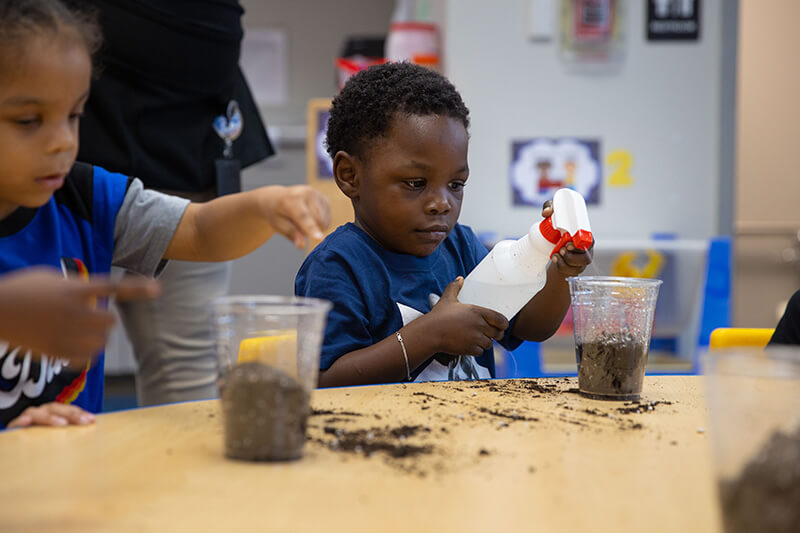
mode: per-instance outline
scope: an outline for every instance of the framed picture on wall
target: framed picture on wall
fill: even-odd
[[[309,101],[307,118],[308,130],[308,141],[309,155],[313,155],[315,160],[315,174],[318,179],[333,179],[333,163],[325,145],[325,140],[327,132],[327,125],[331,100],[326,98],[321,99],[313,99]]]
[[[540,137],[526,140],[512,140],[511,151],[511,162],[509,176],[512,194],[512,204],[520,206],[540,206],[550,199],[559,188],[571,188],[580,193],[589,205],[596,205],[600,203],[600,191],[602,180],[602,169],[599,139],[582,139],[569,137],[555,138]]]
[[[562,59],[569,64],[588,64],[596,66],[617,66],[622,61],[624,37],[624,3],[620,0],[561,0],[560,42]]]
[[[353,220],[353,212],[351,202],[339,189],[333,177],[333,162],[326,149],[325,142],[331,99],[327,98],[311,99],[308,104],[307,111],[306,165],[307,175],[307,183],[322,193],[330,201],[332,222],[328,233],[343,224]]]

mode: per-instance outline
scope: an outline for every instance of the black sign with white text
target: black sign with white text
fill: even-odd
[[[647,39],[652,41],[685,40],[698,40],[700,33],[700,8],[701,0],[647,0]]]

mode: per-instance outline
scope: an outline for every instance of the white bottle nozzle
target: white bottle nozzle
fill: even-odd
[[[560,189],[555,193],[553,201],[553,215],[541,223],[539,229],[544,237],[555,245],[551,253],[555,253],[570,241],[577,249],[587,250],[594,242],[589,221],[587,208],[583,197],[575,191],[570,189]]]
[[[553,201],[553,226],[563,232],[567,232],[573,235],[582,230],[591,232],[586,204],[584,199],[580,194],[573,190],[569,189],[560,189],[555,194]]]

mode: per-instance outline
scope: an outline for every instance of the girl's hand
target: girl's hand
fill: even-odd
[[[294,186],[272,186],[263,188],[262,204],[264,216],[275,231],[283,235],[301,249],[306,246],[307,238],[318,240],[323,238],[323,231],[329,226],[331,217],[329,202],[321,193],[306,185]]]
[[[88,280],[64,279],[61,273],[52,269],[38,267],[15,271],[0,278],[0,337],[13,345],[23,346],[37,353],[66,358],[76,366],[86,364],[105,347],[107,333],[115,323],[114,315],[107,309],[97,307],[96,299],[115,296],[119,301],[126,300],[155,298],[161,289],[155,280],[127,277],[118,282],[99,277]]]
[[[592,261],[592,253],[594,244],[587,250],[579,250],[570,242],[565,245],[555,254],[551,258],[552,263],[560,275],[565,278],[580,275],[584,270]],[[553,214],[552,200],[548,200],[543,204],[542,215],[545,219]]]
[[[94,423],[95,419],[94,415],[76,406],[64,404],[56,402],[52,402],[36,407],[29,407],[23,411],[20,415],[8,424],[8,429],[36,426],[56,426],[79,425],[86,425]]]
[[[434,334],[440,339],[437,352],[455,355],[463,355],[480,356],[486,350],[492,347],[492,341],[502,339],[505,331],[508,327],[508,321],[502,314],[486,308],[461,303],[456,299],[464,280],[461,276],[446,287],[439,301],[426,316],[433,324]]]

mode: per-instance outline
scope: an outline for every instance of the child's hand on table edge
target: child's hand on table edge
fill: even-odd
[[[91,413],[73,405],[69,405],[57,402],[52,402],[36,407],[28,407],[17,417],[8,424],[7,428],[10,429],[34,426],[48,426],[61,427],[69,425],[86,425],[94,423],[96,417]]]

